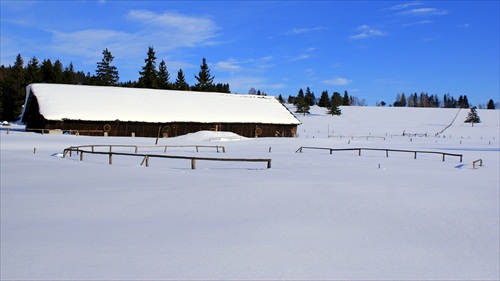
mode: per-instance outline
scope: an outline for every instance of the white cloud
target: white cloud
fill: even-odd
[[[234,71],[239,70],[242,68],[238,65],[236,64],[238,63],[237,61],[233,59],[230,59],[226,61],[222,61],[218,62],[214,65],[214,69],[221,71]]]
[[[387,10],[398,10],[405,9],[409,7],[414,6],[420,5],[423,3],[419,2],[415,1],[416,2],[411,2],[403,4],[397,5],[391,7],[386,9]]]
[[[449,13],[447,12],[449,11],[440,9],[434,8],[415,8],[417,9],[406,10],[408,11],[404,11],[397,13],[400,15],[404,15],[423,16],[428,16],[441,15],[445,15]]]
[[[296,35],[306,33],[314,32],[328,29],[325,27],[314,27],[312,28],[294,28],[290,30],[285,33],[287,35]]]
[[[354,35],[350,36],[350,39],[358,40],[359,39],[363,39],[371,37],[379,37],[387,35],[387,33],[386,32],[379,29],[372,28],[367,25],[363,25],[357,28],[358,33]]]
[[[325,84],[332,85],[342,86],[345,85],[352,83],[352,80],[346,79],[347,78],[338,77],[334,77],[334,78],[321,81]]]

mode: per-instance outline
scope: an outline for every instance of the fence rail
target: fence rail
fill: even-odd
[[[134,148],[136,154],[137,152],[138,154],[139,148],[163,148],[164,154],[167,150],[167,148],[188,147],[196,148],[196,152],[199,152],[199,148],[215,148],[218,154],[220,149],[224,154],[225,152],[225,148],[226,147],[217,145],[213,146],[203,145],[150,145],[146,146],[132,145],[82,145],[80,146],[73,146],[69,148],[91,148],[92,151],[95,151],[95,148],[102,147],[109,147],[110,152],[111,151],[113,147],[132,148]]]
[[[137,153],[115,152],[112,151],[112,146],[107,146],[111,149],[108,151],[95,151],[95,149],[89,150],[84,150],[79,147],[71,147],[64,149],[63,156],[64,159],[69,152],[71,158],[71,152],[77,152],[80,158],[80,161],[83,161],[85,153],[107,155],[109,156],[109,165],[112,165],[113,161],[113,155],[144,157],[141,163],[141,167],[145,163],[145,167],[149,167],[149,158],[161,158],[178,159],[182,159],[191,160],[191,169],[196,169],[196,161],[219,161],[242,162],[263,162],[267,163],[267,169],[271,169],[271,159],[249,158],[227,158],[205,157],[179,156]],[[85,147],[92,147],[90,146],[82,146]]]
[[[476,163],[479,163],[479,166],[483,166],[483,162],[482,159],[477,159],[479,160],[474,160],[472,163],[473,169],[475,169],[476,165]]]
[[[445,161],[445,156],[452,156],[459,157],[460,161],[461,164],[463,156],[462,154],[457,154],[441,152],[433,151],[419,151],[409,150],[391,149],[369,148],[333,148],[313,147],[301,147],[295,151],[298,152],[302,153],[303,149],[329,150],[330,154],[333,154],[333,151],[358,151],[358,155],[361,156],[361,152],[362,150],[371,151],[385,151],[386,158],[387,157],[389,157],[389,152],[400,152],[413,153],[414,155],[414,159],[417,159],[417,155],[418,153],[425,154],[438,154],[442,155],[442,160]]]

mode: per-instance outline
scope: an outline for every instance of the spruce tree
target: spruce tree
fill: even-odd
[[[474,123],[481,123],[480,118],[477,113],[476,108],[475,106],[470,108],[470,113],[469,111],[468,115],[465,120],[464,123],[472,123],[472,127]]]
[[[189,86],[187,82],[185,81],[185,77],[183,73],[182,69],[179,69],[176,80],[173,86],[174,89],[176,90],[180,90],[185,91],[189,90]]]
[[[159,65],[158,76],[158,80],[157,84],[159,89],[171,89],[172,87],[170,81],[169,83],[170,75],[167,69],[166,64],[164,60],[162,60]]]
[[[19,53],[13,66],[8,68],[3,68],[1,79],[0,94],[0,105],[2,109],[0,113],[0,120],[10,121],[14,121],[18,120],[22,110],[22,106],[26,94],[25,89],[26,85],[24,63],[22,57]]]
[[[36,57],[32,57],[32,58],[28,63],[27,67],[26,68],[26,84],[38,83],[41,82],[41,75],[40,71],[39,62]]]
[[[206,62],[205,58],[202,59],[202,63],[200,66],[200,70],[198,76],[195,75],[197,82],[194,87],[196,91],[201,91],[206,92],[213,91],[214,87],[214,86],[213,82],[215,77],[210,75],[210,70]]]
[[[119,80],[119,75],[116,66],[112,66],[111,64],[114,58],[109,50],[107,48],[102,52],[103,56],[103,59],[97,63],[96,78],[96,84],[103,86],[109,86],[116,85]]]
[[[304,100],[303,96],[299,96],[301,97],[297,97],[294,104],[295,104],[296,108],[296,113],[302,113],[305,117],[305,114],[309,114],[310,107],[308,103]]]
[[[318,102],[318,106],[321,107],[329,107],[330,105],[330,98],[328,94],[328,91],[324,90],[326,91],[323,91]]]
[[[313,94],[308,86],[306,89],[306,91],[304,97],[304,101],[310,106],[314,105],[316,100],[314,93]]]
[[[43,61],[40,68],[41,74],[41,82],[46,83],[57,83],[56,80],[57,80],[56,75],[56,71],[55,73],[54,67],[50,59],[48,59]]]
[[[141,88],[146,88],[157,89],[158,87],[157,83],[158,79],[158,77],[156,67],[156,58],[154,49],[152,46],[148,48],[147,58],[144,60],[146,64],[142,67],[142,71],[139,72],[140,76],[138,82],[138,87]]]
[[[342,105],[343,99],[338,92],[334,92],[331,98],[329,107],[328,108],[328,114],[335,115],[341,115],[341,110],[338,106]]]
[[[490,99],[487,104],[487,109],[495,109],[495,105],[493,100],[491,99]]]
[[[350,101],[349,96],[347,92],[348,91],[344,91],[343,101],[342,105],[347,106],[351,105],[350,104]]]

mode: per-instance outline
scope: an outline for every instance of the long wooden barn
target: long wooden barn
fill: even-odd
[[[283,105],[274,97],[233,94],[130,88],[53,84],[32,84],[26,87],[26,99],[22,115],[22,122],[26,124],[26,131],[54,131],[88,135],[95,135],[153,137],[173,137],[203,130],[222,131],[229,131],[245,137],[296,137],[297,127],[301,122]]]

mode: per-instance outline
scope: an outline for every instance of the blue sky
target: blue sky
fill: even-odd
[[[348,93],[373,105],[378,101],[393,103],[397,94],[421,93],[438,94],[439,98],[448,93],[455,97],[466,95],[472,104],[486,104],[489,99],[498,102],[500,93],[499,1],[222,1],[1,1],[1,65],[11,65],[19,52],[27,63],[30,58],[61,60],[64,66],[72,62],[75,68],[93,74],[105,48],[109,49],[115,58],[113,64],[119,69],[120,81],[137,80],[149,46],[154,46],[158,63],[164,59],[173,82],[179,69],[183,70],[189,84],[194,84],[202,58],[206,59],[216,83],[229,83],[232,93],[247,93],[251,87],[276,96],[296,95],[299,89],[309,87],[318,98],[322,91]]]

